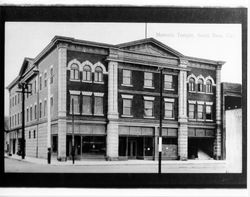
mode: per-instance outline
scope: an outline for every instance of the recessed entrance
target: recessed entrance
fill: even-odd
[[[201,138],[195,137],[197,138],[189,138],[188,141],[188,159],[192,159],[205,160],[212,159],[213,157],[213,148],[214,138]]]
[[[131,159],[135,159],[137,154],[136,155],[137,151],[137,141],[134,139],[129,139],[128,142],[128,158]]]

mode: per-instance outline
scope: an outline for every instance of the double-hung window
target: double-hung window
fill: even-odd
[[[195,111],[196,101],[189,101],[188,108],[188,115],[189,119],[195,119]]]
[[[80,110],[79,105],[79,99],[80,95],[72,95],[74,94],[70,95],[70,112],[72,115],[72,107],[73,105],[74,114],[79,114],[79,108]]]
[[[47,71],[45,71],[44,74],[44,87],[47,87]]]
[[[132,85],[131,74],[132,76],[131,70],[123,70],[123,72],[122,77],[123,75],[122,81],[122,85],[128,85],[128,86]]]
[[[212,81],[210,79],[206,81],[206,92],[208,93],[212,93]]]
[[[168,119],[173,119],[174,117],[174,99],[166,98],[164,100],[165,118]]]
[[[101,93],[94,93],[94,115],[103,115],[103,95],[105,94]]]
[[[189,91],[194,92],[195,90],[195,79],[191,77],[189,80]]]
[[[95,69],[94,77],[94,81],[97,82],[103,82],[103,69],[99,66],[98,65]]]
[[[197,119],[204,119],[204,102],[199,102],[198,100],[197,105]]]
[[[45,98],[44,103],[44,116],[46,116],[47,110],[47,100]]]
[[[144,72],[144,87],[147,87],[145,88],[149,87],[150,88],[151,87],[152,89],[153,85],[153,73],[148,72]]]
[[[89,82],[92,81],[91,68],[89,65],[85,65],[83,68],[83,79],[81,80]]]
[[[149,118],[153,118],[154,116],[154,97],[150,97],[144,96],[144,117],[147,118],[147,117]]]
[[[212,119],[212,109],[213,103],[211,102],[206,102],[206,109],[205,107],[206,111],[205,109],[206,117],[205,115],[206,120],[211,121]]]
[[[165,74],[164,77],[164,89],[173,89],[173,76],[171,75]]]
[[[198,92],[203,92],[203,83],[204,83],[203,79],[199,79],[198,82]]]
[[[76,64],[72,64],[70,70],[70,79],[73,80],[79,80],[79,66]]]
[[[88,115],[89,113],[89,115],[92,114],[92,98],[91,100],[92,96],[91,97],[92,93],[93,92],[82,92],[82,114]]]
[[[54,73],[53,64],[50,68],[50,83],[52,84],[53,83]]]
[[[122,95],[122,110],[123,108],[122,112],[122,116],[127,117],[125,116],[129,117],[132,116],[132,103],[133,95]]]

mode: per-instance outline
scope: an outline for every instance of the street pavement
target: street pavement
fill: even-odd
[[[76,160],[74,165],[71,160],[64,162],[60,162],[55,159],[52,159],[51,164],[47,164],[47,159],[42,159],[26,157],[23,161],[20,156],[14,156],[5,156],[5,172],[9,172],[44,173],[158,173],[158,161],[144,160],[138,160],[116,161],[92,160]],[[162,173],[226,173],[226,161],[206,160],[189,160],[187,161],[162,161]]]

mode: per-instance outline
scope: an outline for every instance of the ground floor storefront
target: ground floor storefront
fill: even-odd
[[[58,126],[55,122],[51,127],[51,134],[50,138],[42,134],[47,132],[45,124],[41,130],[39,126],[37,131],[33,128],[27,129],[25,136],[26,144],[26,156],[42,158],[47,158],[48,146],[49,146],[48,141],[49,138],[51,143],[50,145],[53,159],[54,157],[58,159],[63,156],[66,160],[72,160],[73,135],[74,137],[74,151],[75,159],[79,160],[90,159],[98,159],[103,160],[108,159],[108,149],[111,150],[116,160],[158,160],[159,152],[159,126],[146,126],[124,125],[118,125],[118,127],[115,131],[116,135],[112,135],[112,141],[108,140],[110,137],[105,123],[95,124],[88,123],[84,124],[79,122],[74,124],[74,134],[71,122],[66,124],[64,135],[58,128]],[[209,160],[215,158],[216,128],[188,127],[186,137],[180,141],[179,138],[180,138],[178,124],[171,127],[164,125],[162,129],[162,160],[180,160],[180,147],[185,151],[187,156],[186,160]],[[21,150],[21,130],[10,132],[9,151],[12,154],[19,154]]]

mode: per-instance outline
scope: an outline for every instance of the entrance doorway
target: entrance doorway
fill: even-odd
[[[137,156],[136,152],[137,154],[137,143],[135,139],[129,139],[128,142],[128,158],[131,159],[136,159],[136,154]]]

